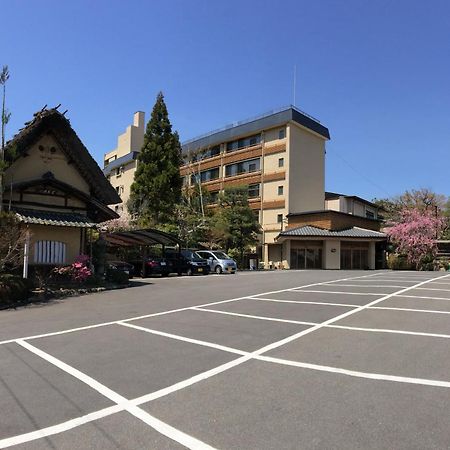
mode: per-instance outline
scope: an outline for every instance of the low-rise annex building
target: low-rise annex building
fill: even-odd
[[[5,150],[13,149],[13,158],[4,175],[4,184],[3,209],[15,212],[21,224],[29,230],[29,264],[34,265],[62,265],[72,263],[79,254],[89,254],[87,239],[87,230],[94,227],[98,223],[113,219],[119,216],[106,205],[120,203],[121,199],[104,176],[100,168],[72,128],[68,119],[55,108],[39,110],[25,127],[7,143]]]

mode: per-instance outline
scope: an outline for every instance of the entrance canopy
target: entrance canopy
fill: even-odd
[[[155,229],[141,229],[143,230],[121,231],[104,234],[104,238],[110,245],[127,247],[136,246],[150,246],[154,245],[173,246],[177,245],[181,247],[182,243],[179,239],[172,235]]]

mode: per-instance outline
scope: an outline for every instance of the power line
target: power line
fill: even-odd
[[[388,192],[382,187],[369,178],[361,172],[350,163],[343,157],[338,153],[334,150],[332,154],[334,154],[340,159],[351,169],[362,178],[367,182],[381,191],[389,197],[392,195]]]

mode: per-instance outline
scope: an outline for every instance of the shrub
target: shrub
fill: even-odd
[[[394,270],[414,270],[414,266],[408,262],[406,257],[401,255],[395,254],[390,254],[388,258],[387,265],[389,269]]]
[[[51,279],[57,282],[62,283],[69,283],[71,282],[79,284],[83,284],[88,278],[92,276],[92,273],[90,269],[85,266],[82,262],[76,262],[69,266],[57,267],[53,269],[51,275]]]
[[[32,287],[32,283],[28,279],[24,279],[18,276],[8,274],[0,275],[0,305],[9,305],[19,301],[23,301],[27,299],[30,291]]]

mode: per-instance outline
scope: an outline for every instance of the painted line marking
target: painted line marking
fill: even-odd
[[[264,320],[278,322],[290,323],[295,324],[306,325],[311,326],[318,324],[314,322],[309,322],[292,320],[275,318],[262,316],[252,315],[242,313],[238,313],[218,310],[202,308],[193,308],[194,311],[200,311],[219,314],[234,316],[253,319]]]
[[[342,287],[351,287],[366,288],[368,287],[373,288],[403,288],[407,286],[391,285],[369,285],[349,284],[340,284],[334,283],[333,286]],[[330,284],[330,283],[325,284],[325,286],[331,285]]]
[[[306,289],[304,290],[300,288],[292,290],[297,292],[314,293],[335,294],[356,295],[379,296],[385,295],[385,293],[374,293],[360,292],[362,293],[355,292],[335,291],[330,291],[314,290]],[[259,295],[263,295],[265,294],[261,294]]]
[[[336,303],[326,302],[322,302],[294,300],[275,299],[269,298],[251,297],[247,297],[251,300],[261,301],[274,302],[287,303],[300,304],[323,305],[327,306],[350,307],[357,307],[361,305],[350,304]]]
[[[450,314],[450,311],[431,310],[421,309],[408,308],[396,307],[380,307],[374,306],[376,307],[371,307],[367,309],[378,310],[393,310],[404,311],[422,313],[443,314]]]
[[[423,296],[405,295],[396,295],[396,296],[401,298],[424,299],[435,300],[439,300],[450,301],[450,298],[436,297]]]
[[[243,296],[230,299],[186,307],[169,310],[138,316],[107,322],[84,326],[52,332],[0,341],[0,345],[17,342],[19,340],[27,340],[36,339],[86,330],[100,327],[114,325],[120,322],[126,322],[138,320],[146,318],[175,313],[189,310],[195,307],[204,307],[231,302],[237,301],[248,298],[248,296]],[[298,289],[322,285],[325,282],[319,282],[292,288],[283,289],[257,294],[254,295],[267,295],[291,291],[295,291]],[[363,276],[353,277],[356,279],[371,277],[375,276],[377,274],[372,274]],[[347,277],[336,281],[345,281],[354,279]]]
[[[360,331],[369,332],[384,333],[401,334],[425,337],[439,338],[450,339],[450,335],[444,334],[431,333],[399,330],[389,329],[384,329],[370,328],[349,326],[337,325],[327,325],[326,328],[330,328],[341,329],[352,331]]]
[[[29,343],[19,339],[16,343],[23,347],[56,367],[72,376],[98,392],[102,395],[115,403],[126,411],[133,415],[160,433],[186,447],[192,449],[213,449],[203,442],[187,434],[152,416],[137,406],[131,404],[126,398],[102,384],[93,378],[34,346]],[[0,441],[1,446],[3,441]]]
[[[419,287],[415,289],[420,290],[424,290],[435,291],[439,291],[450,292],[450,289],[436,288],[425,288]]]
[[[352,331],[358,331],[371,332],[386,333],[399,334],[414,335],[426,337],[445,338],[450,338],[450,335],[433,333],[391,329],[373,328],[340,325],[330,324],[332,325],[327,325],[323,328],[329,328],[342,329]],[[237,313],[219,310],[199,308],[193,308],[197,311],[207,311],[213,313],[229,315],[243,317],[260,320],[265,320],[277,322],[284,322],[312,326],[320,324],[315,322],[308,322],[276,318],[264,316],[259,316],[240,313]]]
[[[415,280],[401,281],[403,280],[393,279],[389,279],[373,278],[375,279],[365,280],[355,280],[351,282],[360,283],[370,283],[383,281],[384,282],[393,282],[406,283],[410,283],[414,284],[415,282]],[[329,281],[331,282],[327,282],[327,284],[332,284],[337,282],[334,281]]]
[[[349,376],[374,380],[392,381],[395,382],[429,386],[450,388],[450,382],[448,381],[433,380],[427,379],[398,376],[363,372],[328,366],[314,364],[294,361],[265,356],[256,356],[253,358],[263,361],[313,370],[340,374]]]
[[[120,322],[116,325],[127,327],[152,334],[177,340],[189,343],[212,348],[223,351],[240,355],[244,355],[248,353],[237,349],[206,341],[199,340],[186,337],[174,334],[163,332],[145,327],[140,326],[133,324]]]

